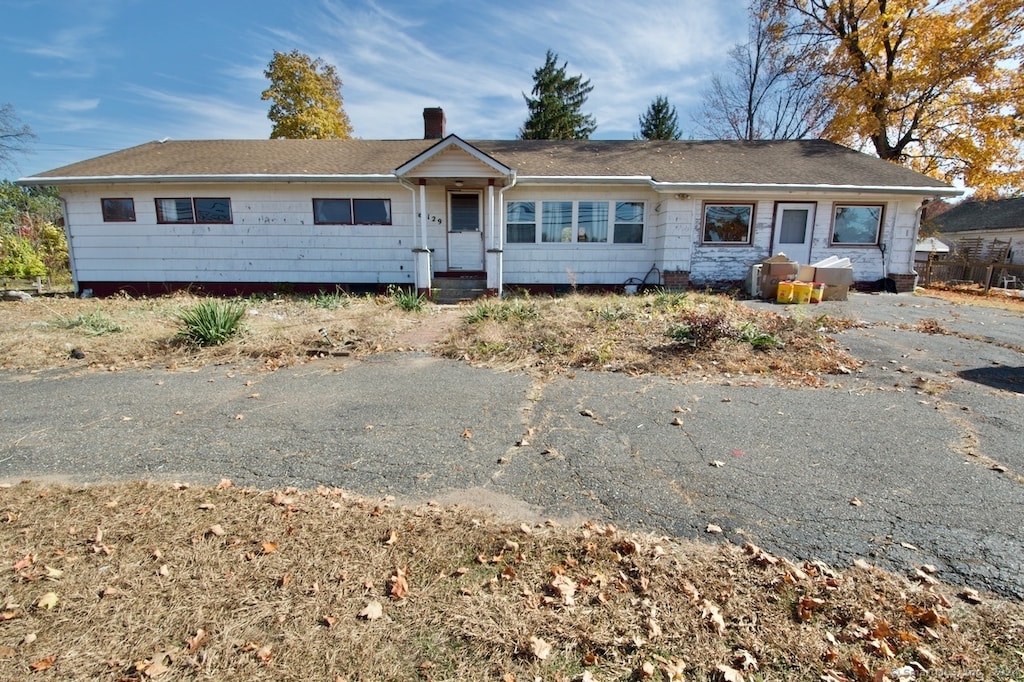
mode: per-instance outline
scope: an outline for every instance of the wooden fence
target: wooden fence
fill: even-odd
[[[918,264],[919,284],[923,286],[934,284],[976,284],[987,289],[991,287],[1003,287],[1003,274],[1017,278],[1016,283],[1012,282],[1007,283],[1008,288],[1021,288],[1024,284],[1024,265],[1019,264],[970,261],[932,260],[923,265]]]

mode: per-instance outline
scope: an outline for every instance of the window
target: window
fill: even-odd
[[[642,243],[643,237],[644,206],[642,202],[616,202],[614,234],[614,243]]]
[[[450,207],[450,230],[454,232],[471,232],[480,230],[480,195],[476,193],[453,193],[449,195]]]
[[[559,202],[542,202],[542,225],[541,238],[543,242],[572,242],[572,214],[573,202],[567,201]]]
[[[350,199],[313,199],[314,224],[352,224],[352,211]]]
[[[156,205],[157,219],[159,223],[232,223],[231,203],[229,198],[214,198],[198,197],[196,198],[159,198],[155,200]]]
[[[391,208],[389,199],[353,199],[353,222],[356,224],[374,224],[391,225]]]
[[[874,245],[878,243],[883,211],[883,207],[879,205],[844,205],[836,204],[834,212],[832,239],[832,244]]]
[[[645,202],[577,201],[511,201],[506,206],[506,243],[551,243],[606,244],[610,242],[620,244],[643,244]]]
[[[102,213],[104,222],[133,222],[136,220],[134,202],[133,198],[101,198]]]
[[[378,224],[391,225],[390,199],[318,199],[314,198],[313,203],[314,224]]]
[[[536,206],[534,202],[518,201],[512,201],[506,205],[506,243],[536,243]]]
[[[709,203],[704,205],[704,222],[702,239],[703,243],[749,244],[754,215],[754,204],[729,204]]]
[[[578,215],[577,241],[588,243],[603,243],[608,241],[609,207],[607,202],[579,202]]]

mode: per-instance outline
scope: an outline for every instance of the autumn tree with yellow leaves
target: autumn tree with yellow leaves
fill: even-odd
[[[834,141],[873,150],[878,156],[950,182],[957,180],[977,190],[981,196],[1019,193],[1024,186],[1024,6],[1019,0],[778,0],[780,8],[787,12],[789,37],[801,47],[802,69],[818,74],[832,109],[823,136]]]
[[[344,109],[341,93],[342,80],[337,75],[335,67],[319,58],[315,59],[296,50],[286,53],[276,52],[264,73],[271,85],[262,93],[262,99],[272,102],[267,116],[273,124],[270,138],[305,139],[349,139],[353,130]]]

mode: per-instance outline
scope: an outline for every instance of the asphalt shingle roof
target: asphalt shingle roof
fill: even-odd
[[[965,201],[934,218],[933,222],[940,232],[957,232],[978,230],[1024,228],[1024,197],[984,201]]]
[[[659,182],[675,183],[817,185],[879,187],[950,188],[946,183],[824,140],[744,142],[732,141],[621,141],[599,140],[556,141],[514,140],[508,141],[482,140],[467,142],[523,176],[559,177],[626,176],[650,177]],[[263,175],[386,175],[438,142],[434,140],[188,140],[182,141],[152,142],[41,173],[33,178],[70,178]]]

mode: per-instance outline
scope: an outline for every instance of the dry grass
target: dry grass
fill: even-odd
[[[875,680],[882,673],[910,665],[929,679],[1021,679],[1024,607],[945,587],[924,571],[914,583],[863,565],[839,572],[820,564],[793,564],[753,547],[699,545],[625,533],[601,524],[571,528],[511,525],[455,508],[391,509],[384,500],[358,500],[336,490],[265,492],[236,489],[225,482],[218,488],[188,488],[166,484],[128,484],[78,488],[24,483],[0,491],[0,537],[4,604],[0,622],[0,677],[7,679],[216,680],[477,680]]]
[[[632,297],[612,295],[487,300],[453,309],[428,305],[423,312],[404,312],[391,297],[257,297],[245,299],[244,332],[221,346],[197,349],[177,341],[178,315],[200,299],[189,294],[137,299],[118,297],[105,299],[43,298],[0,304],[0,359],[1,367],[28,370],[63,367],[109,370],[233,363],[259,364],[269,370],[308,361],[311,356],[334,354],[357,356],[421,346],[417,339],[439,340],[436,350],[445,356],[467,360],[478,365],[546,372],[575,368],[643,374],[658,373],[751,382],[768,380],[788,384],[821,385],[823,375],[850,371],[860,363],[840,350],[829,334],[845,322],[818,315],[786,315],[754,310],[724,296],[661,293]],[[682,326],[692,329],[692,335],[671,334]]]
[[[907,665],[940,679],[1024,679],[1024,606],[936,584],[925,566],[914,583],[864,565],[840,572],[821,565],[796,565],[752,547],[695,544],[627,534],[606,526],[526,527],[453,508],[398,509],[333,490],[267,492],[136,483],[80,488],[25,483],[0,490],[0,557],[4,603],[0,618],[0,679],[214,680],[391,680],[813,680],[865,682]],[[59,367],[105,370],[248,362],[269,369],[307,361],[311,353],[363,354],[431,346],[477,363],[549,372],[575,367],[614,371],[682,373],[744,381],[819,382],[821,373],[855,366],[828,337],[837,322],[821,317],[796,318],[755,312],[721,297],[660,295],[523,299],[417,313],[402,312],[388,298],[247,299],[246,333],[223,346],[198,350],[174,343],[176,313],[196,300],[187,294],[158,299],[41,299],[0,305],[0,353],[4,367],[32,370]],[[782,342],[755,348],[762,333]]]
[[[723,377],[741,382],[770,379],[774,382],[819,385],[823,375],[848,372],[861,364],[841,350],[829,334],[849,323],[818,314],[786,315],[752,309],[727,297],[695,293],[662,293],[636,297],[612,296],[579,296],[480,302],[467,314],[465,323],[442,344],[442,354],[484,365],[543,370],[571,368],[625,372],[632,374],[663,374]]]
[[[1024,298],[1019,290],[1008,290],[994,287],[989,289],[987,294],[980,285],[972,284],[956,285],[954,286],[938,284],[925,288],[918,288],[917,294],[943,299],[953,303],[968,305],[995,308],[1024,313]]]
[[[3,368],[32,369],[87,366],[93,369],[166,368],[218,363],[260,364],[269,370],[306,361],[313,354],[343,353],[357,356],[375,352],[400,350],[395,339],[430,315],[403,312],[387,297],[353,297],[326,295],[322,297],[273,296],[242,299],[246,309],[243,334],[220,346],[197,349],[176,340],[179,313],[199,301],[198,297],[183,293],[161,298],[114,297],[105,299],[41,298],[0,304],[0,356]],[[71,351],[77,349],[85,356],[81,359],[72,358]]]

